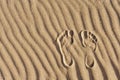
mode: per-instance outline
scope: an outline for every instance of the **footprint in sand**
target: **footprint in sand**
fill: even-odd
[[[96,49],[97,44],[96,46],[98,39],[97,41],[97,37],[91,32],[86,30],[82,30],[80,33],[79,37],[80,37],[82,45],[84,46],[82,47],[90,47],[94,52]]]
[[[97,43],[98,41],[96,35],[95,35],[91,32],[86,30],[82,30],[79,35],[79,37],[81,41],[83,47],[89,47],[89,48],[93,50],[91,51],[95,51],[96,49]],[[85,58],[85,64],[88,69],[90,69],[94,67],[95,63],[94,56],[91,55],[93,54],[87,54]]]
[[[57,41],[58,45],[62,58],[62,59],[64,66],[68,67],[72,65],[73,64],[73,60],[70,54],[68,49],[73,43],[74,42],[73,39],[74,32],[71,30],[67,30],[63,31],[57,38]]]

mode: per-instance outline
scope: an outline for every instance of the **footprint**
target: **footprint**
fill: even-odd
[[[80,33],[79,37],[80,37],[82,45],[84,46],[82,47],[90,47],[94,52],[96,49],[97,44],[96,46],[98,39],[97,41],[97,37],[91,32],[86,30],[82,30]]]
[[[71,30],[67,30],[63,31],[57,38],[57,41],[58,45],[62,58],[63,64],[67,67],[71,66],[73,64],[73,60],[69,52],[68,47],[70,47],[73,43],[74,42],[73,39],[74,32]]]
[[[85,63],[86,67],[90,69],[94,67],[95,63],[94,59],[89,53],[85,58]]]

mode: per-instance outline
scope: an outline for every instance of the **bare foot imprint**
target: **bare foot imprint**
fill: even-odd
[[[64,31],[58,36],[57,41],[60,51],[62,58],[63,64],[67,67],[71,66],[73,64],[73,60],[69,52],[69,50],[67,50],[69,46],[71,46],[73,43],[73,38],[74,32],[71,30],[66,30]]]
[[[82,42],[83,47],[90,47],[94,52],[96,50],[96,46],[97,42],[98,41],[96,36],[92,33],[91,32],[86,30],[82,30],[79,35],[79,36],[81,40],[81,44]]]

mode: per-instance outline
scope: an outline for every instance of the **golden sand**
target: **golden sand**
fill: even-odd
[[[0,0],[0,80],[120,80],[120,0]]]

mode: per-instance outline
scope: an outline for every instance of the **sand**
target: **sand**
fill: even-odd
[[[0,0],[0,80],[120,80],[120,18],[120,0]]]

